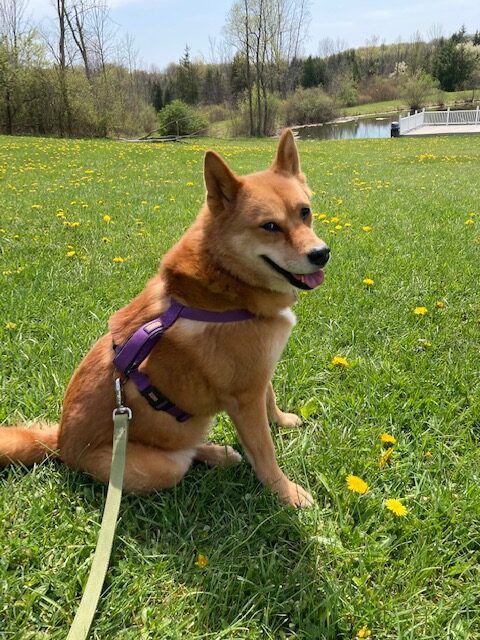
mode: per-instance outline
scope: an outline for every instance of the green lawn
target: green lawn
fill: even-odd
[[[360,115],[365,115],[381,113],[393,112],[401,110],[408,110],[408,106],[403,98],[394,100],[372,103],[363,104],[345,108],[341,111],[347,116]],[[471,100],[474,92],[470,90],[451,92],[436,92],[429,96],[426,101],[426,106],[438,106],[440,97],[446,106],[453,106],[457,103]],[[479,99],[479,91],[475,92],[477,103]]]
[[[259,484],[248,464],[226,470],[195,467],[177,488],[152,497],[124,497],[110,571],[91,637],[101,639],[350,639],[360,637],[395,640],[480,639],[480,456],[480,295],[480,137],[434,138],[299,143],[304,168],[313,189],[317,231],[331,246],[333,255],[323,288],[300,296],[297,325],[277,370],[275,385],[281,407],[301,412],[306,419],[299,431],[274,432],[279,460],[290,477],[310,488],[317,506],[301,512],[281,507]],[[273,156],[275,141],[211,141],[166,145],[2,137],[0,141],[0,422],[11,424],[21,420],[58,420],[64,389],[78,361],[105,329],[109,315],[132,298],[155,270],[160,257],[191,222],[203,198],[202,155],[212,144],[240,174],[264,168]],[[0,472],[0,638],[64,639],[87,577],[105,498],[105,488],[51,460],[31,470],[11,467]],[[219,416],[213,438],[239,446],[228,418]],[[363,495],[348,490],[346,478],[349,473],[361,477],[370,487]],[[384,431],[396,439],[390,459],[381,467]],[[399,517],[384,506],[389,498],[398,498],[408,511]],[[344,357],[349,366],[331,364],[334,356]],[[209,559],[205,567],[196,565],[200,553]],[[418,306],[428,309],[424,316],[413,313]]]

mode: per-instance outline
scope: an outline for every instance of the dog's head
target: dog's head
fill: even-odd
[[[215,242],[215,252],[225,268],[244,281],[275,291],[284,292],[292,287],[309,290],[321,285],[324,275],[322,269],[329,259],[330,251],[324,241],[317,237],[312,228],[311,193],[300,170],[299,156],[292,132],[286,129],[281,136],[273,164],[268,170],[241,177],[235,175],[219,155],[209,150],[205,157],[205,181],[207,189],[207,206],[210,222],[211,237],[208,242]]]

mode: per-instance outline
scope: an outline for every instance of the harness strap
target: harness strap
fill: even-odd
[[[154,409],[164,411],[175,417],[177,421],[184,422],[193,416],[172,403],[159,389],[152,385],[147,375],[140,372],[138,368],[152,350],[164,332],[176,322],[179,317],[190,320],[213,323],[228,323],[252,319],[255,315],[245,310],[231,310],[222,312],[210,311],[198,308],[184,306],[172,297],[170,305],[159,317],[148,322],[137,329],[122,346],[113,345],[115,354],[114,359],[115,367],[134,382],[140,392]]]

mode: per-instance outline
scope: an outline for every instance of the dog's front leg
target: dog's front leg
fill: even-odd
[[[266,398],[267,413],[270,420],[279,426],[283,427],[292,428],[300,426],[302,421],[301,421],[300,417],[292,413],[287,413],[280,410],[276,402],[275,393],[271,382],[268,384]]]
[[[280,468],[277,462],[273,443],[268,422],[265,398],[265,394],[258,392],[254,394],[243,394],[241,398],[232,399],[227,404],[227,410],[236,427],[241,442],[259,480],[277,494],[281,500],[287,504],[298,507],[305,507],[313,504],[313,497],[302,487],[289,480]]]

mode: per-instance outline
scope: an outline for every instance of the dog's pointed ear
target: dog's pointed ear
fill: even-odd
[[[278,144],[276,156],[272,166],[273,171],[279,171],[286,172],[295,176],[300,176],[300,161],[298,152],[291,129],[285,129],[282,133]]]
[[[234,202],[241,185],[241,181],[232,171],[221,157],[213,151],[209,150],[206,153],[204,163],[204,176],[207,193],[207,202],[210,208],[219,209],[223,209],[229,204]]]

